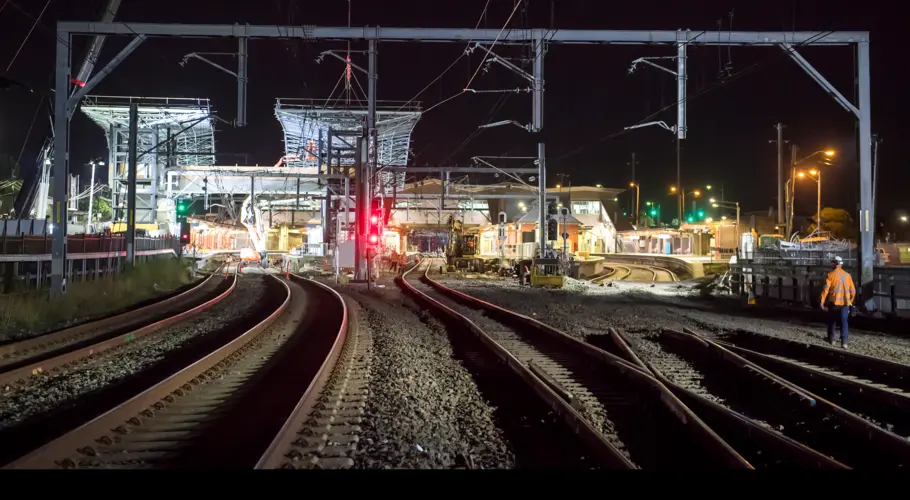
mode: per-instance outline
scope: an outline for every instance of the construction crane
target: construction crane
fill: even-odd
[[[14,212],[18,218],[28,217],[34,207],[34,217],[39,220],[47,217],[47,202],[53,159],[54,132],[52,127],[51,136],[46,138],[37,157],[33,175],[24,178],[23,185],[19,192],[13,205]],[[70,79],[75,86],[72,91],[71,95],[75,94],[78,87],[83,85],[91,76],[99,57],[106,37],[102,35],[95,35],[88,51],[76,76]],[[108,23],[112,22],[121,4],[121,0],[109,0],[100,18],[101,23]],[[53,115],[51,111],[50,122],[53,123]]]

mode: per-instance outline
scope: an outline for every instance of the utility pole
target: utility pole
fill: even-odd
[[[879,178],[879,152],[880,146],[883,141],[877,134],[872,134],[873,150],[873,166],[872,187],[873,191],[872,196],[872,211],[873,238],[878,226],[876,216],[877,218],[877,197]]]
[[[533,69],[533,121],[532,128],[538,140],[538,183],[539,189],[538,212],[539,238],[540,244],[539,255],[541,259],[546,257],[547,228],[546,197],[546,174],[545,145],[543,135],[544,77],[544,65],[545,43],[542,32],[535,37],[534,43],[536,48]]]
[[[134,102],[130,104],[129,114],[128,163],[127,223],[126,234],[126,258],[128,265],[133,265],[135,261],[135,229],[136,197],[137,158],[138,120],[138,104]]]
[[[784,161],[783,146],[784,142],[783,137],[783,131],[784,125],[778,122],[775,126],[777,133],[777,137],[776,141],[777,145],[778,181],[778,210],[777,225],[784,225],[785,201],[786,196],[785,187],[786,180],[785,178]]]
[[[788,215],[786,223],[786,232],[785,237],[788,242],[793,230],[793,223],[795,200],[796,161],[797,163],[798,145],[791,143],[791,154],[790,167],[791,171],[790,178],[790,186],[788,198],[788,206],[787,211]]]

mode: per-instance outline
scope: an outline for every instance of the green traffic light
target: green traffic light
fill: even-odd
[[[657,215],[657,211],[655,210],[651,210],[650,213],[651,216],[655,216]]]
[[[703,218],[704,216],[704,211],[700,211],[702,210],[698,211],[698,216],[699,218]]]
[[[687,222],[694,222],[694,218],[691,216],[690,215],[687,219]]]

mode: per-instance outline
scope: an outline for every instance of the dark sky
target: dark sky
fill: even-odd
[[[855,211],[857,177],[855,120],[788,58],[774,47],[721,49],[702,46],[689,50],[689,96],[689,138],[682,143],[683,185],[724,187],[726,199],[741,201],[745,210],[764,210],[776,203],[776,175],[775,122],[785,123],[785,138],[793,140],[807,153],[826,146],[838,149],[838,165],[825,170],[822,202]],[[656,126],[620,135],[616,132],[677,101],[673,76],[648,67],[628,75],[629,62],[640,56],[674,55],[671,47],[617,46],[551,46],[546,59],[545,121],[548,131],[549,178],[554,185],[557,173],[569,174],[572,184],[626,185],[631,178],[629,159],[636,152],[643,199],[673,205],[665,189],[676,180],[674,136]],[[898,146],[909,105],[899,93],[900,78],[890,70],[902,66],[900,13],[893,2],[844,2],[799,0],[667,2],[615,2],[603,0],[525,0],[509,27],[604,29],[717,30],[719,21],[735,30],[871,30],[873,131],[883,136],[880,202],[883,217],[905,207],[907,180]],[[275,97],[328,97],[344,68],[335,60],[314,63],[319,52],[345,44],[254,39],[250,44],[249,126],[242,130],[220,125],[216,138],[218,153],[248,153],[251,163],[274,163],[282,154],[282,132],[273,112]],[[412,138],[416,164],[465,163],[473,155],[532,155],[537,149],[526,133],[515,127],[502,127],[473,134],[479,124],[508,118],[527,124],[532,116],[529,94],[463,94],[431,110],[420,121]],[[209,97],[221,117],[231,120],[235,113],[235,84],[231,77],[196,60],[181,68],[178,63],[186,52],[235,52],[235,40],[157,38],[144,43],[93,93],[111,95]],[[158,22],[347,25],[348,2],[293,0],[124,0],[117,19],[126,22]],[[11,89],[0,93],[0,153],[18,156],[43,89],[48,88],[53,65],[55,20],[97,20],[107,0],[54,0],[7,75],[36,87],[34,95]],[[443,72],[464,50],[463,44],[380,43],[378,98],[407,101]],[[352,26],[474,27],[487,0],[352,0]],[[0,12],[0,32],[5,33],[0,58],[4,70],[33,22],[44,6],[46,0],[11,0]],[[848,47],[808,47],[800,52],[850,99],[854,98],[854,51]],[[477,53],[462,58],[419,98],[425,109],[461,91],[483,58]],[[75,171],[92,157],[107,156],[102,131],[79,113],[72,123],[72,164]],[[524,81],[495,64],[488,73],[480,72],[471,85],[479,90],[525,87]],[[491,0],[480,27],[502,29],[515,0]],[[22,165],[29,167],[49,126],[42,110],[24,150]],[[814,212],[815,184],[798,185],[798,211]],[[125,37],[109,39],[102,55],[102,64],[128,42]],[[76,38],[74,57],[77,67],[83,57],[87,38]],[[722,66],[729,64],[738,76],[722,83],[717,76]],[[528,49],[501,47],[499,53],[520,58]],[[654,118],[675,124],[675,107]],[[243,161],[234,156],[222,156],[219,163]],[[353,59],[365,66],[365,55],[355,54]],[[234,68],[232,58],[220,61]]]

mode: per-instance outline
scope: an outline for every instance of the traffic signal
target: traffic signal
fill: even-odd
[[[694,222],[694,217],[690,216],[687,217],[687,222],[691,223]]]
[[[185,200],[178,200],[176,206],[176,212],[178,216],[185,216],[187,213],[189,207],[189,203]]]
[[[183,221],[180,225],[180,241],[182,245],[189,244],[190,240],[190,235],[191,227],[189,222]]]
[[[550,218],[547,222],[547,239],[550,241],[556,241],[558,238],[558,223],[556,219]]]
[[[370,227],[369,235],[368,236],[368,240],[369,244],[374,246],[378,245],[380,241],[379,230],[378,224]]]
[[[699,210],[698,213],[698,218],[700,219],[704,218],[704,212],[703,210]]]
[[[650,216],[656,216],[657,214],[657,210],[653,209],[649,212]]]

